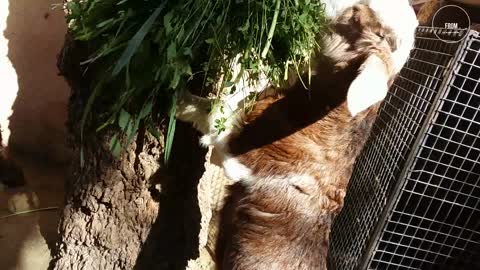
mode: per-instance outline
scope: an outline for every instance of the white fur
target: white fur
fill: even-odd
[[[392,55],[394,69],[394,73],[400,72],[407,60],[410,53],[414,46],[415,30],[419,24],[415,13],[408,0],[369,0],[369,5],[376,13],[382,24],[392,29],[396,36],[397,45],[397,49]]]
[[[200,143],[205,147],[214,146],[222,159],[225,173],[232,181],[248,180],[252,179],[251,172],[247,167],[240,163],[234,158],[227,155],[228,150],[226,145],[228,141],[229,136],[240,128],[240,123],[243,107],[242,105],[247,97],[252,93],[257,93],[261,92],[271,84],[265,74],[261,74],[259,80],[254,84],[250,84],[246,72],[238,81],[235,85],[237,89],[242,89],[230,94],[231,87],[224,89],[220,92],[220,97],[216,101],[209,99],[198,97],[186,92],[178,99],[176,115],[178,119],[192,123],[194,127],[203,133]],[[237,77],[241,68],[238,62],[239,56],[234,61],[235,65],[232,68],[233,78]],[[219,133],[216,127],[216,120],[225,118],[225,130]],[[210,108],[212,112],[206,114]]]
[[[394,66],[394,73],[398,73],[406,62],[410,52],[414,45],[415,30],[419,24],[414,11],[408,0],[324,0],[326,13],[329,18],[334,18],[337,16],[347,8],[359,3],[366,4],[374,11],[384,26],[391,28],[396,35],[397,49],[392,55]]]
[[[350,113],[354,116],[374,104],[384,99],[388,91],[388,80],[389,76],[384,61],[374,54],[368,57],[362,66],[360,73],[351,84],[347,96],[347,105]]]
[[[223,161],[222,163],[225,173],[226,176],[230,179],[235,182],[242,181],[246,182],[250,182],[253,180],[252,171],[248,168],[242,164],[236,159],[232,157],[226,156]]]
[[[228,139],[229,135],[240,127],[240,118],[242,114],[243,107],[242,105],[247,97],[252,93],[257,93],[261,92],[271,84],[265,74],[261,74],[259,80],[254,84],[249,83],[248,74],[245,72],[235,85],[238,90],[230,94],[231,86],[220,91],[220,96],[216,102],[211,100],[194,96],[186,92],[179,100],[177,104],[177,117],[183,121],[192,122],[196,128],[204,134],[201,139],[200,143],[205,146],[214,145],[221,154],[225,153],[225,145]],[[238,62],[240,55],[233,62],[235,63],[232,68],[233,78],[236,78],[240,72],[241,67]],[[220,133],[216,127],[216,121],[223,118],[227,119],[224,124],[225,130]],[[208,114],[204,113],[211,108],[211,112]]]
[[[176,117],[182,121],[191,122],[195,128],[204,134],[208,132],[210,124],[208,116],[208,112],[211,106],[211,100],[193,95],[188,92],[184,92],[177,100]]]
[[[415,30],[418,25],[418,21],[416,17],[415,13],[408,0],[324,0],[327,17],[334,18],[342,13],[345,9],[358,3],[367,4],[376,14],[383,26],[390,28],[395,33],[396,49],[391,55],[393,70],[393,74],[388,74],[384,72],[385,66],[376,59],[371,59],[365,62],[359,75],[349,88],[347,102],[350,113],[354,116],[365,109],[384,98],[388,90],[388,76],[397,74],[403,68],[414,45]],[[343,50],[333,50],[337,52]]]

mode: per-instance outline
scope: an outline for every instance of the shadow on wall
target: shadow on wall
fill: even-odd
[[[17,74],[18,82],[18,94],[13,106],[13,114],[10,118],[10,129],[11,133],[9,144],[13,150],[45,157],[55,162],[68,162],[70,154],[65,144],[66,132],[65,124],[68,100],[70,89],[62,77],[58,76],[58,71],[56,65],[56,57],[63,44],[66,27],[63,11],[59,8],[52,11],[52,5],[61,2],[57,0],[38,0],[34,1],[22,0],[9,0],[9,14],[4,35],[8,42],[8,56]]]
[[[8,126],[10,130],[9,145],[14,152],[20,152],[32,158],[29,162],[18,162],[25,174],[26,186],[18,189],[0,191],[0,246],[2,250],[0,257],[0,268],[25,270],[34,269],[46,269],[50,260],[50,251],[47,246],[53,243],[57,235],[56,225],[60,211],[63,198],[63,180],[64,166],[52,167],[51,163],[65,163],[69,161],[70,154],[66,145],[66,132],[65,123],[70,90],[63,78],[57,75],[56,56],[62,46],[66,29],[63,11],[59,9],[52,11],[52,4],[62,2],[58,0],[3,0],[0,6],[0,27],[4,36],[0,36],[0,74],[1,78],[0,99],[0,116],[8,115],[13,102],[13,112]],[[54,206],[54,210],[35,212],[22,215],[5,217],[14,212]]]
[[[64,166],[53,166],[49,163],[27,158],[22,158],[16,160],[23,170],[28,186],[0,191],[0,269],[5,270],[47,270],[51,256],[51,249],[57,238],[57,223],[61,214],[64,196],[63,187],[64,177],[67,172]],[[37,211],[19,215],[11,214],[32,209],[45,209],[41,211]]]

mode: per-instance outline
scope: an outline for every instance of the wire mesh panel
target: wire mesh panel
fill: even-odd
[[[415,150],[415,157],[408,166],[400,193],[389,216],[375,248],[375,252],[369,268],[378,269],[480,269],[480,204],[480,90],[479,86],[480,72],[480,39],[478,33],[473,33],[468,36],[465,47],[460,48],[461,58],[452,68],[453,74],[447,85],[442,90],[439,101],[434,105],[435,110],[428,122],[426,132],[422,134],[419,147]]]
[[[478,35],[473,32],[462,43],[447,42],[458,38],[461,32],[453,33],[446,30],[421,27],[417,30],[415,48],[383,104],[368,143],[357,161],[349,186],[344,209],[336,220],[332,231],[329,259],[330,269],[431,269],[433,263],[447,264],[448,258],[459,255],[458,251],[468,243],[477,241],[478,219],[477,205],[480,194],[478,186],[478,160],[479,152],[476,137],[479,133],[480,115],[477,111],[480,104],[480,93],[476,90],[478,85],[476,55],[472,54],[478,41]]]

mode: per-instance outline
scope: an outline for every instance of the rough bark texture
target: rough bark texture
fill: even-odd
[[[92,88],[88,74],[84,74],[79,64],[88,53],[88,47],[74,41],[67,35],[66,41],[58,62],[60,72],[67,80],[72,88],[67,126],[69,133],[69,142],[74,154],[74,158],[66,184],[66,201],[59,227],[60,237],[53,251],[53,258],[50,269],[184,269],[188,260],[198,256],[198,234],[200,230],[200,213],[197,200],[197,184],[203,172],[203,164],[206,151],[199,148],[197,135],[192,128],[181,124],[177,125],[177,134],[174,140],[172,166],[167,170],[161,166],[163,150],[162,140],[158,140],[140,130],[138,137],[118,159],[112,157],[108,146],[112,133],[108,132],[87,135],[84,145],[85,163],[84,169],[80,168],[80,146],[79,125],[83,110]]]
[[[133,143],[117,161],[111,156],[108,144],[110,137],[107,132],[98,138],[90,138],[85,145],[85,165],[82,169],[78,158],[74,159],[66,182],[66,204],[59,226],[60,239],[57,244],[51,267],[57,269],[132,269],[136,263],[137,257],[158,215],[159,203],[151,196],[149,180],[152,175],[160,166],[160,156],[162,149],[160,142],[151,136]],[[70,133],[70,141],[76,157],[80,156],[80,145],[78,134],[81,113],[88,94],[88,78],[82,78],[78,57],[81,57],[82,49],[67,37],[65,47],[59,59],[59,69],[69,82],[72,88],[72,95],[70,100],[68,128]]]
[[[67,201],[59,227],[61,238],[57,253],[54,258],[54,269],[132,269],[135,264],[143,244],[149,235],[150,229],[158,214],[159,204],[152,198],[147,180],[150,172],[158,168],[158,161],[159,153],[158,142],[151,140],[139,154],[135,153],[137,146],[132,146],[119,162],[112,161],[104,144],[86,155],[86,166],[83,171],[74,165],[67,184]],[[148,154],[150,149],[152,154]]]

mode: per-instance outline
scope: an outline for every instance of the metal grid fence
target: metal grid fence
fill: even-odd
[[[478,33],[472,31],[461,43],[444,42],[450,40],[458,40],[458,36],[466,33],[451,33],[443,29],[418,27],[415,48],[383,104],[368,143],[357,161],[350,183],[344,209],[336,220],[332,231],[329,259],[330,269],[347,270],[352,269],[448,269],[464,269],[480,269],[474,253],[480,255],[480,215],[479,211],[480,191],[480,138],[480,91],[478,84],[480,77],[480,43]]]

